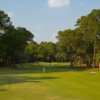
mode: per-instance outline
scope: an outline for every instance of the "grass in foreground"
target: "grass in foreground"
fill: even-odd
[[[94,69],[73,69],[68,67],[69,64],[67,63],[36,63],[32,64],[26,64],[22,66],[28,67],[27,66],[31,68],[27,69],[29,68],[21,69],[10,69],[0,70],[0,100],[100,100],[100,71],[96,69],[96,73],[89,73]],[[43,69],[42,71],[43,66],[46,70],[46,73],[43,73]]]

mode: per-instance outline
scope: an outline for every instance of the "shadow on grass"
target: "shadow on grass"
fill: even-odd
[[[0,89],[0,92],[4,92],[8,90],[9,89]]]
[[[29,74],[36,73],[43,73],[43,67],[45,69],[45,73],[60,72],[70,72],[68,71],[73,72],[75,71],[76,72],[89,70],[91,68],[81,67],[71,67],[68,65],[60,65],[62,66],[58,65],[46,65],[36,64],[38,65],[31,64],[33,65],[29,65],[28,67],[22,68],[20,68],[16,69],[18,68],[14,69],[1,69],[0,71],[0,75],[7,75],[11,74],[9,75],[23,74],[27,74],[31,73]]]
[[[27,82],[32,83],[40,83],[46,80],[58,79],[60,77],[35,77],[21,76],[0,76],[0,86],[7,85],[15,84],[24,83],[29,83]],[[3,91],[2,88],[0,91]]]

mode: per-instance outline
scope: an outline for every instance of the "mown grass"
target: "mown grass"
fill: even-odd
[[[21,69],[4,69],[0,70],[0,100],[100,100],[100,73],[99,69],[76,68],[70,68],[68,63],[30,63],[32,64],[27,64],[21,65],[25,68]],[[44,67],[46,71],[44,74],[42,68]],[[91,73],[91,71],[94,71],[94,69],[96,73]]]

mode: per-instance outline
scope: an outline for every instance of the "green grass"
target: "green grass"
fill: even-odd
[[[33,64],[24,64],[24,69],[4,69],[0,70],[0,100],[100,100],[100,73],[99,69],[89,69],[83,68],[82,69],[74,68],[75,69],[67,67],[70,64],[66,63],[35,63]],[[46,73],[43,73],[42,70],[43,66],[46,70]],[[96,71],[96,73],[89,73],[94,70]],[[30,68],[25,68],[28,67]]]

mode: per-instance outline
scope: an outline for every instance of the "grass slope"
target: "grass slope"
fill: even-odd
[[[0,100],[100,100],[100,71],[96,69],[95,69],[97,73],[89,73],[94,69],[73,69],[68,67],[68,63],[36,63],[32,64],[26,64],[22,66],[28,67],[27,66],[31,68],[27,69],[29,68],[19,69],[10,69],[0,70]],[[46,73],[43,73],[42,69],[43,67],[46,69]]]

